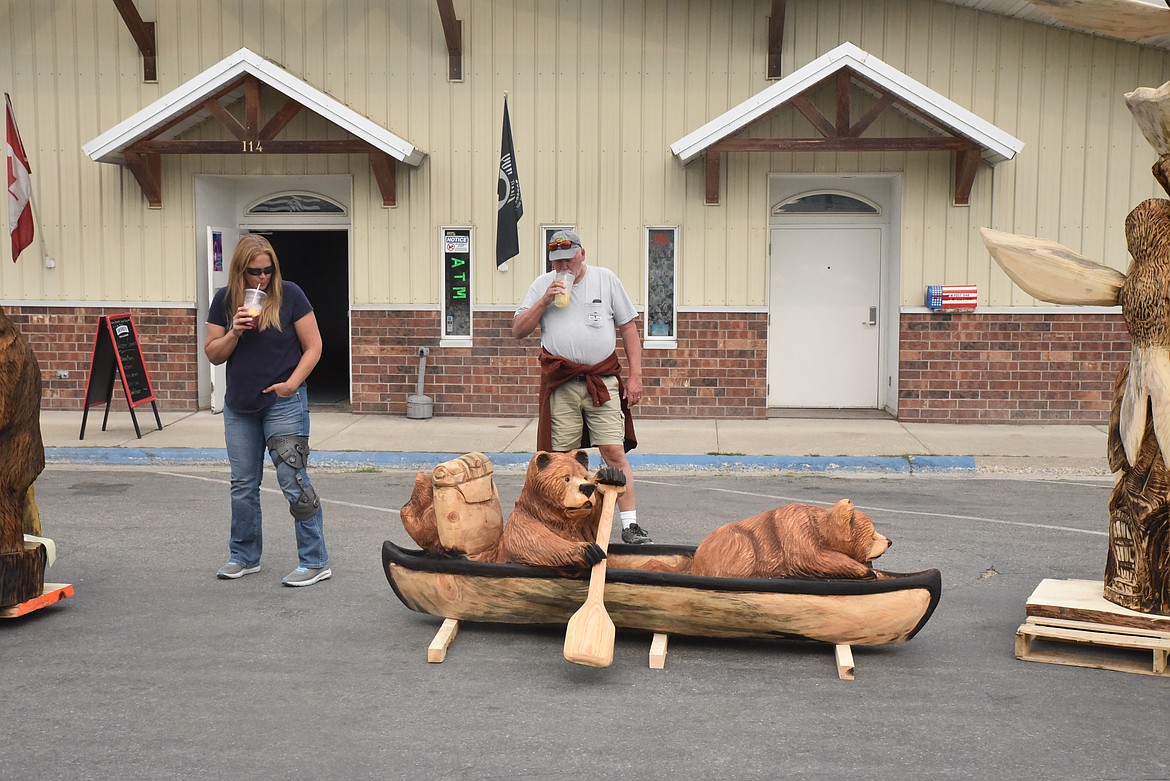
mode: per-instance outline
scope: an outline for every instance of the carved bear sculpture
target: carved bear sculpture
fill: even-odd
[[[816,577],[835,578],[860,578],[874,575],[868,562],[884,553],[890,545],[890,540],[876,531],[870,518],[846,498],[827,509],[805,504],[791,504],[763,512],[750,518],[722,526],[707,536],[696,549],[690,569],[690,574],[719,577],[740,578]]]
[[[35,509],[26,506],[32,499],[31,486],[44,467],[44,452],[39,420],[40,410],[41,381],[39,365],[28,343],[4,313],[0,310],[0,607],[15,604],[39,595],[43,587],[46,552],[41,544],[25,546],[23,534],[26,526],[36,515]]]
[[[602,504],[596,484],[625,485],[625,477],[619,468],[603,468],[593,475],[588,472],[589,458],[587,452],[553,453],[540,451],[530,461],[522,490],[501,534],[499,530],[499,497],[493,484],[491,464],[481,453],[471,453],[438,466],[432,473],[417,472],[411,498],[401,510],[401,519],[408,534],[422,549],[433,555],[459,555],[473,560],[523,564],[578,570],[589,567],[606,557],[595,541]]]
[[[598,483],[625,486],[625,475],[620,469],[605,467],[592,476],[588,470],[589,460],[587,452],[552,453],[541,451],[530,461],[522,491],[505,525],[498,547],[497,561],[577,570],[588,568],[605,558],[605,554],[595,542],[599,522],[612,524],[612,518],[599,518],[603,503],[596,487]]]

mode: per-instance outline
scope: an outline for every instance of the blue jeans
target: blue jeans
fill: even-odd
[[[231,533],[229,545],[230,559],[246,567],[258,566],[262,551],[262,525],[260,487],[263,476],[267,440],[274,435],[299,435],[308,438],[310,429],[306,387],[302,385],[290,398],[278,398],[266,411],[255,413],[239,413],[224,405],[224,419],[226,448],[231,470]],[[294,521],[300,566],[317,568],[328,566],[328,556],[323,536],[323,510],[319,509],[308,519]],[[310,486],[305,468],[296,469],[277,457],[276,473],[279,486],[290,505],[300,497],[302,489],[297,480],[298,473],[305,486]]]

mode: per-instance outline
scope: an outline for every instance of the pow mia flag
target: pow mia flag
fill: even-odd
[[[523,215],[523,206],[513,144],[507,101],[505,96],[503,116],[503,124],[498,184],[498,204],[496,246],[496,261],[498,270],[507,271],[507,260],[519,254],[518,221]]]

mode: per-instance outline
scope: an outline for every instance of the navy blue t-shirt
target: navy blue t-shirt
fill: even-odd
[[[303,353],[294,323],[312,311],[312,307],[301,288],[292,282],[284,281],[282,288],[282,303],[280,315],[281,331],[274,328],[246,330],[240,337],[237,346],[226,362],[227,381],[225,403],[235,412],[252,413],[264,411],[276,400],[275,392],[263,393],[265,388],[288,379],[301,359]],[[234,310],[229,316],[223,303],[229,289],[225,287],[216,291],[211,303],[207,322],[230,330]]]

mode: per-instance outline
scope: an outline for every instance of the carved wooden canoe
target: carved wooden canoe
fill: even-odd
[[[834,644],[875,645],[908,641],[928,622],[941,593],[941,575],[936,568],[911,574],[885,573],[878,579],[730,579],[646,570],[652,559],[670,566],[692,557],[695,547],[664,545],[640,546],[610,545],[606,575],[605,606],[616,627],[699,637],[801,639]],[[411,610],[447,618],[482,622],[563,625],[584,602],[588,588],[588,572],[569,577],[548,569],[516,564],[498,564],[432,556],[420,550],[406,550],[387,540],[383,547],[383,561],[389,583],[400,600]]]

